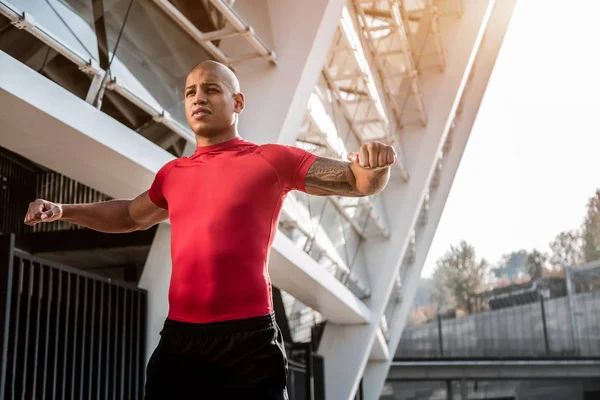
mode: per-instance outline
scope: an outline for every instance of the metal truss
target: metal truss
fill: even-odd
[[[158,6],[200,45],[216,60],[231,67],[244,62],[259,59],[264,59],[273,65],[276,65],[276,56],[273,50],[269,49],[266,45],[255,32],[252,27],[245,23],[241,17],[223,0],[210,0],[210,2],[223,16],[227,21],[229,26],[225,28],[210,32],[202,32],[194,25],[171,3],[167,0],[151,0]],[[227,55],[213,43],[213,41],[233,38],[236,37],[244,37],[253,49],[254,53],[242,55]]]
[[[409,176],[396,134],[391,126],[381,99],[377,90],[374,78],[369,67],[353,24],[346,10],[337,30],[323,69],[323,75],[332,93],[339,104],[343,114],[349,125],[351,131],[360,143],[372,141],[381,141],[395,146],[398,156],[397,165],[403,179],[407,181]]]
[[[461,0],[366,0],[353,0],[353,5],[362,34],[372,55],[375,67],[381,78],[383,89],[394,114],[397,125],[401,128],[413,125],[427,126],[427,115],[418,81],[422,70],[436,68],[443,72],[445,68],[445,58],[443,52],[439,23],[439,16],[462,15]]]
[[[415,105],[418,123],[425,127],[427,123],[427,117],[421,92],[419,87],[417,66],[414,57],[415,52],[410,41],[410,29],[406,26],[402,16],[402,9],[399,1],[393,0],[366,1],[362,0],[354,0],[353,4],[358,21],[358,25],[371,53],[374,65],[381,78],[384,92],[388,103],[391,107],[398,127],[403,127],[413,122],[405,114],[409,98]],[[406,93],[400,92],[403,80],[408,82]]]
[[[460,9],[458,16],[462,15],[462,7],[460,3],[458,6],[452,4],[456,2],[461,3],[462,0],[396,0],[393,2],[398,2],[402,13],[403,22],[407,28],[407,33],[413,44],[413,55],[419,72],[430,68],[438,69],[442,73],[445,69],[445,58],[442,47],[440,27],[439,23],[440,17],[451,15],[450,12],[441,13],[440,8],[447,10],[453,10],[457,7]]]

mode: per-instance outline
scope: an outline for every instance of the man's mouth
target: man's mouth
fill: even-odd
[[[211,113],[207,108],[203,108],[201,107],[193,110],[191,115],[194,119],[203,117],[211,114]]]

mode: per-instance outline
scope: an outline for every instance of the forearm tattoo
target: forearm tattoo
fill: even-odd
[[[342,161],[326,158],[319,158],[312,164],[307,173],[305,184],[307,192],[313,195],[322,195],[363,196],[356,190],[355,183],[355,178],[350,168],[350,164]]]

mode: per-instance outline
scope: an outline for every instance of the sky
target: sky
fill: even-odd
[[[600,2],[589,0],[518,0],[516,7],[487,89],[423,269],[422,276],[429,277],[435,268],[436,260],[443,256],[450,246],[464,239],[474,246],[477,254],[492,263],[498,262],[503,254],[521,249],[530,250],[534,248],[549,252],[548,245],[560,231],[579,228],[583,220],[587,200],[600,185],[600,56]]]

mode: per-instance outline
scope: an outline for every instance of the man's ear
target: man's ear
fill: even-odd
[[[239,92],[241,93],[238,93],[234,94],[234,111],[239,114],[243,111],[245,104],[245,99],[243,93]]]

